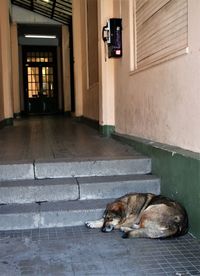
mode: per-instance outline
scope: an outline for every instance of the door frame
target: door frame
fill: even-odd
[[[54,91],[57,91],[56,95],[55,93],[56,107],[57,107],[55,111],[44,113],[47,114],[58,113],[59,111],[59,102],[58,83],[58,70],[57,65],[58,67],[57,60],[57,47],[55,46],[22,46],[22,56],[23,76],[23,87],[24,107],[24,111],[26,115],[30,115],[33,114],[29,112],[28,103],[28,99],[29,99],[28,95],[27,82],[27,64],[30,64],[30,67],[35,67],[39,66],[44,67],[53,67],[54,83]],[[28,63],[26,59],[27,55],[27,52],[52,52],[53,57],[53,61],[52,63],[32,62]],[[40,113],[34,113],[35,115],[39,115],[44,114],[39,112]]]

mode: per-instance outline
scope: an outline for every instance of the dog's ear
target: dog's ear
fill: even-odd
[[[109,207],[111,212],[115,213],[122,218],[126,217],[125,216],[125,206],[126,204],[122,202],[116,202],[112,204],[111,203]]]

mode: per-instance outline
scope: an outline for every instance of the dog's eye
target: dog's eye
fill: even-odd
[[[114,217],[110,215],[108,215],[104,218],[108,221],[112,221]]]

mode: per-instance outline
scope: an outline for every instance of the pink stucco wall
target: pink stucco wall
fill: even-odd
[[[200,18],[198,12],[200,8],[200,1],[196,0],[188,1],[188,40],[189,52],[186,54],[162,63],[153,67],[140,72],[131,74],[130,65],[130,45],[129,12],[129,0],[117,1],[116,2],[120,8],[116,9],[116,13],[122,17],[123,23],[123,58],[116,62],[115,87],[115,115],[116,131],[120,133],[136,136],[176,146],[196,152],[200,152],[200,129],[199,125],[200,117],[200,38],[199,32]]]

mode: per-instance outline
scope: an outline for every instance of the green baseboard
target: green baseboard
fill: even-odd
[[[99,122],[96,120],[84,117],[82,117],[82,121],[89,126],[95,129],[98,129],[99,127]]]
[[[161,193],[164,195],[179,201],[186,209],[189,217],[190,231],[195,237],[200,238],[200,177],[200,154],[192,152],[179,148],[161,144],[131,136],[124,136],[116,133],[112,135],[112,137],[124,143],[131,145],[135,149],[140,152],[152,158],[152,173],[160,177],[161,181]]]
[[[99,125],[99,121],[82,116],[81,116],[73,118],[78,122],[83,123],[84,123],[91,127],[96,129],[99,130],[100,134],[107,137],[110,137],[113,132],[114,134],[115,128],[115,127],[111,125]]]
[[[18,113],[14,113],[14,118],[16,119],[20,119],[22,117],[22,113],[20,112]]]
[[[102,125],[104,126],[100,125],[99,126],[100,135],[101,134],[104,136],[109,137],[113,134],[111,133],[114,133],[115,129],[115,127],[111,125]]]
[[[5,126],[12,126],[13,124],[13,118],[6,118],[5,120],[4,118]]]
[[[83,123],[93,128],[98,130],[99,128],[99,122],[96,120],[88,118],[83,116],[78,116],[80,117],[74,117],[74,120],[78,122]]]
[[[6,126],[12,126],[13,124],[13,118],[7,118],[1,121],[0,122],[0,128],[2,128]]]
[[[63,111],[65,112],[59,112],[62,114],[63,113],[63,115],[69,118],[71,117],[71,112],[69,111]]]

